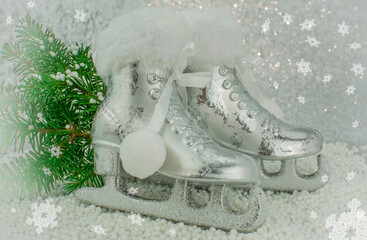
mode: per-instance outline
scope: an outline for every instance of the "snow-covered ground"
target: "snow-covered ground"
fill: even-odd
[[[352,63],[367,66],[366,59],[359,57],[358,53],[366,50],[365,39],[355,32],[366,27],[365,22],[353,23],[351,19],[363,12],[361,7],[354,7],[363,1],[349,1],[345,11],[332,12],[324,1],[289,1],[279,11],[287,12],[293,15],[289,27],[295,32],[295,27],[304,34],[316,37],[320,44],[320,48],[313,47],[311,52],[311,44],[302,40],[303,44],[309,44],[311,53],[316,49],[322,56],[327,55],[327,47],[322,51],[326,44],[330,45],[331,51],[342,51],[340,45],[332,43],[333,37],[326,38],[327,31],[323,32],[321,20],[328,16],[327,22],[329,26],[334,26],[337,42],[349,43],[360,42],[362,47],[356,51],[350,49],[343,52],[345,59],[329,56],[336,61],[326,65],[352,75],[347,81],[338,78],[339,72],[320,71],[326,68],[316,59],[308,59],[291,46],[288,47],[297,55],[294,61],[294,72],[289,72],[282,76],[276,67],[278,63],[274,60],[272,67],[265,68],[265,75],[280,75],[282,78],[262,82],[262,89],[273,89],[267,96],[278,99],[289,118],[295,122],[296,118],[315,127],[320,128],[330,144],[325,144],[323,153],[329,161],[331,170],[328,184],[320,190],[310,193],[304,191],[291,194],[267,192],[269,208],[269,213],[266,221],[256,232],[243,234],[232,231],[228,233],[213,229],[205,230],[198,227],[159,219],[155,220],[126,213],[105,209],[82,203],[72,195],[67,196],[62,193],[61,186],[51,195],[32,201],[27,200],[7,202],[0,201],[0,240],[44,239],[194,239],[284,239],[311,240],[328,239],[329,233],[346,233],[346,239],[367,239],[367,221],[367,217],[363,211],[367,211],[367,168],[366,164],[367,148],[349,148],[343,143],[334,143],[343,138],[347,143],[362,146],[366,144],[365,128],[366,102],[361,101],[367,96],[366,82],[364,78],[353,78],[354,73],[350,71]],[[51,29],[61,38],[70,43],[79,42],[93,44],[99,32],[107,26],[110,19],[125,9],[131,8],[135,5],[142,5],[142,1],[131,1],[125,5],[125,1],[71,0],[56,1],[40,0],[2,0],[0,6],[0,44],[15,40],[16,22],[27,14]],[[261,26],[267,19],[267,11],[277,12],[272,4],[258,3],[259,1],[247,1],[251,7],[256,3],[255,15],[263,15],[257,27],[262,53],[265,60],[270,58],[270,48],[263,45],[266,36],[280,35],[283,31],[276,31],[275,19],[271,18],[266,33],[261,33]],[[12,71],[13,65],[0,58],[0,82],[16,83],[18,78]],[[34,225],[34,218],[45,209],[50,209],[55,215],[48,215],[54,224],[42,229]],[[297,63],[302,57],[311,62],[313,82],[297,72]],[[162,0],[162,7],[172,3],[196,2],[188,5],[199,6],[206,6],[214,2],[209,0],[191,1],[172,1]],[[298,25],[307,19],[311,20],[316,17],[315,32],[299,29]],[[338,26],[344,19],[349,26],[351,35],[338,33]],[[329,84],[317,86],[329,72],[332,76]],[[356,93],[348,95],[344,91],[351,85],[357,86]],[[230,5],[237,11],[243,0]],[[293,74],[299,77],[293,81],[284,81]],[[354,58],[344,69],[342,64],[350,58]],[[283,23],[283,18],[279,17],[277,21],[286,26],[289,19]],[[320,12],[307,12],[307,8],[315,9]],[[320,119],[318,126],[311,118]],[[300,97],[305,101],[304,105],[296,99]],[[7,154],[0,162],[8,159],[11,155]],[[217,1],[227,6],[229,1]],[[257,39],[248,38],[250,42],[256,43]],[[156,7],[158,1],[150,1]],[[334,1],[336,5],[341,6],[340,1]],[[349,222],[348,217],[358,221]],[[304,92],[297,92],[300,88],[304,88]],[[320,8],[308,3],[319,4]],[[321,91],[311,91],[312,87]],[[317,77],[313,73],[320,73]],[[302,45],[299,49],[306,47]]]
[[[367,217],[363,211],[367,211],[367,166],[364,159],[359,156],[356,149],[349,149],[343,144],[326,144],[322,152],[331,163],[331,171],[326,187],[311,193],[305,191],[289,193],[281,193],[267,192],[269,212],[266,221],[257,231],[245,234],[234,231],[229,232],[213,229],[202,229],[196,226],[186,225],[182,223],[174,223],[161,219],[153,219],[135,214],[109,210],[80,202],[74,195],[65,196],[59,188],[50,196],[45,196],[32,201],[26,200],[22,201],[0,202],[0,239],[28,240],[36,240],[63,239],[67,240],[86,239],[121,239],[125,240],[183,239],[205,239],[282,240],[316,240],[327,239],[329,233],[336,232],[359,236],[361,238],[344,238],[362,240],[366,237],[367,223]],[[41,228],[42,232],[37,232],[38,227],[32,223],[32,219],[47,206],[52,210],[45,211],[47,216],[56,223],[52,229],[51,225]],[[335,214],[335,223],[331,220]],[[47,215],[53,212],[55,215]]]

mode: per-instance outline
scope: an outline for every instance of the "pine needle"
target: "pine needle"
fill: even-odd
[[[90,51],[91,47],[76,43],[77,50],[72,50],[48,28],[44,29],[42,25],[27,16],[17,27],[17,41],[13,43],[5,43],[0,51],[3,58],[16,63],[14,71],[22,79],[17,87],[2,87],[0,97],[0,154],[14,149],[21,155],[7,163],[0,163],[0,196],[35,197],[45,192],[49,193],[58,181],[66,181],[65,190],[70,193],[81,187],[88,186],[101,187],[103,183],[102,178],[94,173],[94,160],[90,134],[93,118],[101,102],[98,96],[106,94],[106,87],[101,79],[97,74]],[[23,147],[29,143],[32,149],[26,152]]]

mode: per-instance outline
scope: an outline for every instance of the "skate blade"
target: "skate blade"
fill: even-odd
[[[265,190],[286,191],[303,190],[314,191],[324,186],[327,182],[322,181],[322,177],[329,174],[329,167],[328,162],[320,153],[317,157],[317,161],[318,169],[315,173],[308,175],[304,175],[299,173],[297,169],[296,163],[297,159],[286,160],[282,161],[280,171],[275,173],[268,173],[265,169],[263,160],[260,160],[261,174],[261,180],[260,187]]]
[[[251,232],[261,225],[265,219],[266,215],[266,197],[263,191],[258,187],[250,189],[248,199],[248,205],[245,211],[241,213],[231,211],[227,206],[224,195],[227,189],[225,185],[213,185],[211,189],[210,201],[205,207],[197,208],[190,206],[188,199],[188,181],[176,180],[176,182],[169,199],[164,201],[150,200],[134,197],[123,193],[110,186],[105,186],[101,188],[87,188],[79,189],[76,193],[76,197],[80,200],[89,203],[108,208],[120,210],[127,212],[139,213],[143,215],[166,219],[176,222],[183,222],[187,224],[193,224],[204,227],[213,227],[225,230],[235,229],[240,232]]]

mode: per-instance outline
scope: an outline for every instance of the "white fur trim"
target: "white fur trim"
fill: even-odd
[[[140,61],[154,63],[161,67],[171,67],[176,61],[182,49],[192,39],[191,30],[185,18],[172,11],[165,9],[150,9],[140,9],[125,13],[117,17],[111,21],[107,29],[101,33],[96,43],[95,53],[93,55],[98,74],[104,78],[118,71],[123,67],[131,62]]]
[[[189,64],[191,69],[196,70],[206,70],[210,69],[210,66],[217,65],[234,66],[238,60],[243,56],[243,41],[241,27],[237,22],[235,18],[229,9],[216,8],[202,10],[198,9],[194,9],[183,11],[182,14],[186,17],[192,28],[194,33],[193,39],[196,49],[196,55],[190,59]]]

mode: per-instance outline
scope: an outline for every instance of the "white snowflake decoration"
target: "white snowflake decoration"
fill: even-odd
[[[287,13],[286,12],[284,16],[282,16],[283,19],[283,23],[286,23],[288,26],[292,21],[293,23],[292,15],[291,15]]]
[[[11,25],[13,20],[12,19],[12,18],[9,14],[6,19],[6,23],[7,25]]]
[[[129,195],[134,195],[138,193],[138,188],[130,187],[127,191]]]
[[[105,229],[100,225],[96,226],[98,225],[92,225],[92,231],[96,233],[98,235],[102,235],[100,234],[106,235],[106,229]]]
[[[52,158],[53,157],[59,158],[59,157],[61,154],[62,153],[59,147],[52,146],[50,150]]]
[[[324,84],[325,84],[331,81],[331,80],[333,76],[330,74],[326,75],[325,75],[322,81]]]
[[[324,174],[321,178],[321,182],[325,184],[327,181],[328,183],[328,179],[330,177],[326,174]]]
[[[349,183],[351,181],[355,178],[356,174],[354,171],[353,171],[352,171],[348,173],[346,179]]]
[[[349,85],[351,86],[347,86],[347,90],[345,91],[348,95],[348,96],[355,93],[356,87],[355,89],[354,85]]]
[[[314,37],[307,36],[307,39],[304,41],[310,45],[308,46],[315,47],[319,47],[317,46],[321,43]]]
[[[270,28],[270,19],[267,19],[262,26],[262,30],[261,33],[266,34],[268,30],[269,32]]]
[[[315,211],[311,211],[310,213],[310,217],[313,219],[316,219],[317,217],[317,213]]]
[[[273,86],[277,91],[279,89],[279,85],[278,82],[273,82]]]
[[[361,43],[354,42],[350,44],[349,43],[349,48],[355,50],[361,48]]]
[[[328,235],[329,239],[336,240],[363,240],[367,239],[367,218],[365,215],[365,211],[360,209],[359,208],[361,204],[359,200],[354,199],[348,203],[348,207],[352,210],[349,212],[343,212],[338,220],[336,220],[336,214],[330,215],[325,221],[325,225],[327,229],[332,227],[332,231]]]
[[[143,221],[144,223],[144,219],[140,216],[142,215],[138,214],[131,213],[131,214],[128,218],[131,220],[132,224],[136,224],[141,226],[142,224]]]
[[[306,103],[306,101],[304,97],[300,95],[301,96],[297,96],[299,97],[297,98],[299,103],[304,104]]]
[[[83,9],[79,10],[76,10],[76,12],[74,16],[74,17],[77,21],[78,22],[85,22],[85,19],[87,15],[84,11]]]
[[[344,21],[340,24],[338,24],[338,32],[342,34],[342,36],[346,36],[344,35],[349,34],[349,27],[351,26],[346,25]]]
[[[34,1],[30,1],[27,3],[27,7],[32,9],[32,7],[33,9],[36,5]]]
[[[312,28],[316,26],[315,21],[315,19],[311,20],[306,19],[305,21],[298,25],[301,27],[301,30],[308,30],[308,31],[312,30]]]
[[[61,213],[62,209],[60,206],[55,207],[55,205],[51,204],[54,201],[50,198],[48,198],[47,200],[46,198],[46,203],[41,203],[38,207],[38,203],[33,203],[31,209],[32,207],[33,212],[32,213],[32,218],[27,218],[26,222],[29,226],[33,224],[36,228],[36,232],[39,233],[43,232],[44,228],[48,228],[49,227],[53,228],[57,226],[57,221],[55,221],[57,217],[57,213]]]
[[[46,176],[50,176],[52,174],[49,168],[43,167],[43,169],[42,169],[44,173]]]
[[[357,120],[352,123],[352,127],[355,129],[358,127],[359,123],[359,121]]]
[[[357,63],[359,64],[353,64],[352,69],[351,67],[351,71],[356,75],[354,76],[363,75],[364,75],[364,71],[366,70],[365,66],[364,68],[361,63]]]
[[[302,58],[300,62],[296,62],[296,64],[298,67],[297,71],[299,72],[297,73],[301,73],[305,76],[307,76],[308,73],[312,71],[310,67],[310,62],[303,61],[305,60],[303,59]]]

